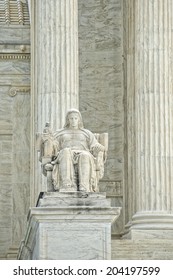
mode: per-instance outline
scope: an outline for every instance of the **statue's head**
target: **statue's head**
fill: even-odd
[[[70,120],[69,122],[70,115],[74,114],[72,115],[74,115],[75,113],[78,118],[78,127],[79,129],[83,128],[83,123],[81,113],[80,114],[79,110],[73,108],[71,109],[67,112],[66,117],[64,128],[69,128],[70,126]]]

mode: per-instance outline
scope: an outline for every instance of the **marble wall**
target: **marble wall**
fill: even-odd
[[[79,106],[84,119],[85,127],[94,132],[109,132],[109,151],[105,171],[105,175],[100,185],[101,190],[106,190],[108,195],[112,197],[112,203],[117,206],[122,205],[123,183],[123,150],[124,146],[123,125],[123,97],[122,70],[123,48],[123,38],[122,33],[123,19],[122,15],[123,11],[123,1],[119,0],[109,0],[111,1],[100,0],[92,1],[79,0],[79,87]],[[114,228],[115,232],[121,232],[122,220],[119,219],[120,223],[118,227]]]
[[[26,216],[28,212],[29,206],[29,148],[30,143],[29,139],[30,135],[30,67],[29,26],[21,26],[20,28],[16,26],[10,27],[1,23],[0,26],[0,159],[1,157],[0,166],[0,258],[4,258],[11,247],[18,246],[25,231],[26,221]]]
[[[11,98],[7,95],[5,91],[6,87],[4,86],[0,86],[0,96],[1,100],[0,105],[0,159],[1,157],[0,166],[0,250],[2,257],[4,252],[4,255],[11,241],[12,212],[12,176],[11,172],[12,160],[12,116],[11,117],[12,102]]]

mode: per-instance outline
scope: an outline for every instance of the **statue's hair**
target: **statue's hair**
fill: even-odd
[[[66,118],[64,128],[69,128],[70,124],[69,119],[69,115],[72,113],[77,113],[79,117],[79,121],[78,128],[81,129],[83,128],[83,123],[81,113],[80,114],[79,110],[73,108],[69,110],[68,111],[66,115]]]

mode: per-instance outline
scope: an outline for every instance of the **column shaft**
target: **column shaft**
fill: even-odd
[[[43,190],[44,186],[43,178],[41,176],[41,172],[40,167],[37,162],[38,158],[36,150],[36,133],[42,131],[46,122],[50,122],[53,129],[54,130],[61,128],[64,123],[66,111],[71,107],[78,108],[78,21],[77,12],[78,14],[77,0],[51,0],[47,1],[43,0],[31,0],[31,24],[32,36],[31,40],[32,50],[32,63],[31,67],[32,75],[32,145],[31,167],[32,169],[31,176],[31,190],[32,188],[31,203],[33,204],[38,195],[39,192]]]
[[[129,87],[131,92],[127,96],[128,102],[128,109],[131,114],[131,120],[128,116],[130,127],[128,130],[131,135],[132,143],[129,154],[129,161],[128,172],[130,176],[128,195],[130,212],[132,217],[132,223],[134,228],[140,227],[141,224],[143,228],[155,228],[154,223],[158,228],[162,228],[162,224],[166,223],[170,228],[170,221],[168,222],[173,209],[173,140],[172,136],[173,126],[173,112],[172,105],[173,101],[172,92],[172,53],[173,55],[172,32],[173,24],[171,19],[173,9],[171,0],[136,0],[133,4],[135,18],[133,18],[133,29],[135,33],[134,49],[130,56],[133,57],[134,77],[132,81],[133,85]],[[167,221],[164,220],[167,216]]]

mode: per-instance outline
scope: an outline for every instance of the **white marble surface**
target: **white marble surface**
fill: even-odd
[[[158,235],[157,238],[148,239],[136,240],[112,240],[112,260],[165,260],[173,260],[173,246],[172,239],[171,237],[170,240],[168,235],[167,239],[158,238]]]
[[[91,206],[98,207],[102,207],[100,208],[106,207],[110,207],[111,203],[110,199],[105,199],[106,195],[106,193],[88,193],[77,191],[73,192],[59,192],[50,192],[44,193],[43,197],[39,200],[38,207],[56,207],[58,206],[59,208],[76,206],[83,207],[93,207]]]
[[[108,158],[105,167],[104,177],[102,183],[100,180],[100,189],[105,189],[108,184],[114,184],[114,182],[121,182],[120,187],[120,199],[122,204],[123,183],[124,153],[124,127],[123,74],[123,1],[119,0],[104,1],[96,0],[97,1],[89,0],[78,0],[79,10],[79,86],[79,108],[83,116],[85,122],[85,126],[93,132],[101,133],[107,131],[109,135],[109,145]],[[115,233],[120,233],[122,228],[119,224],[112,228]],[[115,203],[114,197],[112,197],[112,202]],[[120,223],[123,225],[123,217]],[[114,195],[116,195],[116,186]]]
[[[80,192],[72,193],[57,193],[44,193],[43,197],[40,200],[37,208],[32,208],[30,214],[27,232],[24,243],[21,244],[21,246],[18,257],[20,259],[24,259],[28,258],[33,259],[61,259],[59,260],[77,259],[81,260],[88,259],[111,259],[111,223],[118,218],[121,208],[115,207],[110,207],[110,201],[106,199],[106,194],[102,193],[92,194],[94,193],[86,193],[84,198],[84,194]],[[24,249],[28,246],[31,251],[31,255]]]
[[[77,37],[79,37],[80,45],[79,53],[80,67],[80,106],[87,120],[84,124],[94,132],[105,132],[109,128],[109,143],[110,149],[105,174],[107,182],[121,182],[121,191],[118,195],[122,195],[122,168],[123,164],[122,157],[123,140],[122,115],[122,108],[121,59],[122,47],[121,38],[121,0],[110,0],[105,7],[103,1],[88,1],[78,0],[78,12],[75,7],[74,16],[77,24],[77,13],[79,13],[79,35],[74,27],[73,31],[76,37],[73,51],[77,51]],[[26,214],[29,203],[29,148],[30,142],[29,111],[37,108],[34,94],[31,109],[29,92],[25,93],[20,92],[13,98],[9,95],[11,87],[22,86],[28,86],[30,82],[30,71],[36,77],[34,68],[30,69],[30,31],[28,25],[12,26],[0,24],[0,73],[4,73],[0,77],[0,154],[4,164],[0,164],[0,181],[5,187],[9,183],[9,198],[8,202],[2,197],[2,209],[9,209],[9,218],[15,222],[8,232],[9,238],[17,244],[21,238],[26,218]],[[47,6],[42,14],[41,8],[45,3],[37,1],[38,23],[36,27],[39,38],[33,47],[37,45],[39,54],[37,66],[39,82],[38,86],[41,96],[45,95],[43,99],[38,98],[39,113],[42,119],[39,123],[44,122],[45,111],[50,113],[50,106],[46,105],[49,100],[53,100],[54,108],[52,115],[53,123],[59,128],[59,122],[65,118],[61,115],[65,114],[67,105],[71,106],[75,104],[78,91],[75,87],[78,83],[77,68],[74,75],[73,66],[77,67],[77,62],[70,60],[67,70],[68,83],[64,85],[65,73],[62,74],[62,84],[63,88],[61,98],[61,108],[56,106],[60,101],[59,95],[60,91],[58,73],[59,58],[63,59],[65,51],[69,59],[69,48],[63,49],[60,55],[59,33],[55,36],[55,29],[58,30],[59,21],[55,24],[55,18],[59,12],[59,2],[54,7],[54,1],[45,1]],[[43,34],[40,30],[41,24],[46,24],[45,19],[48,19],[44,13],[50,13],[51,19],[45,29],[47,37],[43,38]],[[65,85],[69,91],[70,83],[72,88],[77,90],[70,95],[65,96]],[[38,193],[32,186],[32,201],[33,205]],[[0,238],[2,244],[6,237],[1,231]],[[37,117],[33,116],[32,126],[38,121]],[[108,184],[103,182],[103,191]],[[22,52],[22,44],[27,48]],[[121,196],[117,201],[120,205]],[[116,196],[116,191],[110,191]],[[70,7],[66,1],[66,8]],[[116,200],[112,198],[114,206]],[[67,26],[70,24],[67,17]],[[64,36],[63,29],[60,34]],[[76,53],[75,60],[79,58]],[[40,169],[36,170],[40,175]],[[51,66],[49,71],[47,65]],[[56,48],[53,47],[56,41]],[[38,182],[43,184],[44,191],[44,182]],[[3,221],[6,223],[6,216]]]
[[[10,90],[15,87],[20,88],[30,87],[30,49],[28,44],[30,44],[29,35],[30,31],[28,26],[13,26],[13,27],[5,25],[0,22],[0,108],[0,155],[1,159],[0,166],[0,248],[0,256],[6,256],[7,252],[11,252],[11,246],[18,246],[24,233],[26,225],[26,218],[29,206],[29,146],[30,128],[29,124],[30,120],[30,93],[19,91],[15,97],[10,96]],[[20,48],[25,45],[26,48]]]
[[[7,25],[1,24],[1,44],[17,44],[17,45],[21,44],[25,45],[25,44],[29,45],[30,43],[30,30],[29,26],[21,26],[23,25],[17,26],[13,26],[9,28],[9,26]]]
[[[46,122],[50,122],[55,130],[60,129],[64,124],[65,115],[68,109],[73,108],[78,108],[78,4],[78,0],[52,0],[46,1],[38,0],[36,1],[31,1],[31,33],[32,47],[31,51],[32,57],[32,78],[31,101],[32,120],[31,125],[32,146],[36,147],[36,132],[42,132]],[[33,149],[31,152],[31,174],[32,172],[31,181],[32,179],[31,202],[32,206],[35,205],[39,192],[45,190],[44,181],[40,173],[40,167],[37,156],[37,150]]]
[[[85,126],[94,132],[101,132],[108,131],[109,135],[109,146],[108,159],[105,170],[105,180],[114,181],[122,181],[123,175],[123,144],[124,140],[123,131],[123,95],[122,72],[122,56],[123,52],[122,45],[122,1],[118,0],[105,1],[79,0],[79,70],[79,82],[80,109],[85,121]]]
[[[172,176],[173,172],[173,143],[172,138],[173,124],[172,120],[173,116],[172,105],[173,100],[172,95],[173,88],[172,81],[172,62],[171,58],[173,53],[172,34],[172,15],[169,10],[172,10],[172,1],[168,0],[166,6],[164,0],[158,1],[147,1],[136,1],[130,3],[126,0],[127,8],[126,12],[129,19],[126,23],[126,36],[127,50],[126,54],[127,80],[127,98],[125,112],[127,112],[127,141],[126,182],[126,195],[128,208],[126,210],[126,221],[132,220],[132,230],[143,228],[144,239],[148,228],[158,231],[158,238],[160,235],[159,229],[167,228],[170,234],[169,227],[171,223],[166,224],[167,218],[173,211],[173,180]],[[136,11],[134,19],[134,10]]]
[[[88,224],[84,223],[72,223],[67,226],[67,223],[60,223],[50,225],[50,223],[45,224],[40,228],[39,233],[39,238],[36,242],[44,243],[44,247],[40,247],[35,256],[37,256],[37,259],[41,259],[56,260],[56,259],[63,260],[100,260],[111,259],[110,250],[111,252],[111,240],[109,237],[111,233],[110,225],[102,225],[92,222],[91,224],[88,220]]]

